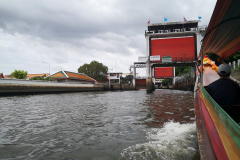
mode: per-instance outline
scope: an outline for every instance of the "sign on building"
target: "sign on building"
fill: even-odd
[[[148,58],[147,56],[141,56],[143,57],[138,57],[138,61],[145,62],[149,59]]]
[[[162,57],[162,63],[172,63],[172,57],[168,56],[164,57]]]
[[[150,56],[150,61],[159,61],[160,59],[160,55],[156,55],[158,56]]]

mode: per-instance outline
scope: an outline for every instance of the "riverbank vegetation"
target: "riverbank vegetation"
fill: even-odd
[[[240,59],[240,51],[239,51],[234,54],[225,59],[224,62],[228,64],[229,62],[238,61],[236,60]],[[213,61],[215,61],[215,64],[219,66],[222,62],[219,62],[217,61],[219,57],[217,54],[211,53],[207,53],[208,58],[212,60]]]
[[[175,76],[180,76],[187,73],[191,71],[191,66],[178,66],[176,67],[175,68]]]
[[[46,77],[46,75],[43,75],[43,76],[36,76],[36,77],[32,77],[32,78],[30,78],[30,80],[44,80],[44,81],[49,81],[49,78],[50,78],[50,81],[54,81],[54,79],[50,77]],[[45,77],[46,77],[46,78]]]
[[[162,82],[162,85],[165,86],[172,85],[172,78],[166,78],[168,79],[164,79]]]

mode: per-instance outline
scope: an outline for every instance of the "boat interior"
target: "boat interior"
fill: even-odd
[[[218,62],[223,62],[227,58],[239,51],[240,51],[240,12],[239,8],[240,4],[240,0],[217,0],[214,10],[205,34],[202,40],[202,46],[199,55],[199,60],[201,57],[201,68],[204,70],[200,70],[196,81],[194,99],[196,122],[201,159],[235,159],[240,159],[240,116],[234,116],[230,117],[228,114],[233,108],[238,109],[240,114],[240,105],[232,106],[219,106],[211,97],[206,90],[209,84],[210,84],[220,78],[215,69],[203,65],[203,55],[209,53],[213,53],[219,56]],[[230,78],[239,84],[239,81]],[[197,68],[200,66],[197,63]]]

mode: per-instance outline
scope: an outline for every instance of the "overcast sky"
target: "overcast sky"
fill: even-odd
[[[69,71],[76,72],[79,67],[85,63],[89,63],[94,60],[102,63],[114,71],[119,71],[125,73],[129,73],[129,66],[138,61],[138,56],[146,56],[146,42],[144,33],[147,28],[147,23],[149,19],[151,23],[164,23],[164,17],[168,18],[168,22],[183,21],[183,15],[188,20],[197,20],[200,15],[202,18],[199,25],[208,25],[217,0],[0,0],[0,70],[4,75],[11,74],[15,69],[28,71],[29,74],[45,73],[49,73],[49,65],[41,62],[45,62],[50,64],[51,74],[58,72],[62,69]],[[139,74],[145,77],[146,69],[136,69]]]

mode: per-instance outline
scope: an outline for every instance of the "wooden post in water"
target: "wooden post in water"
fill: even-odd
[[[135,64],[134,62],[133,73],[133,80],[132,85],[133,83],[133,88],[136,89],[136,69]]]
[[[197,67],[193,66],[191,68],[191,82],[190,86],[191,84],[191,89],[189,90],[194,91],[194,86],[196,78],[196,68]]]

